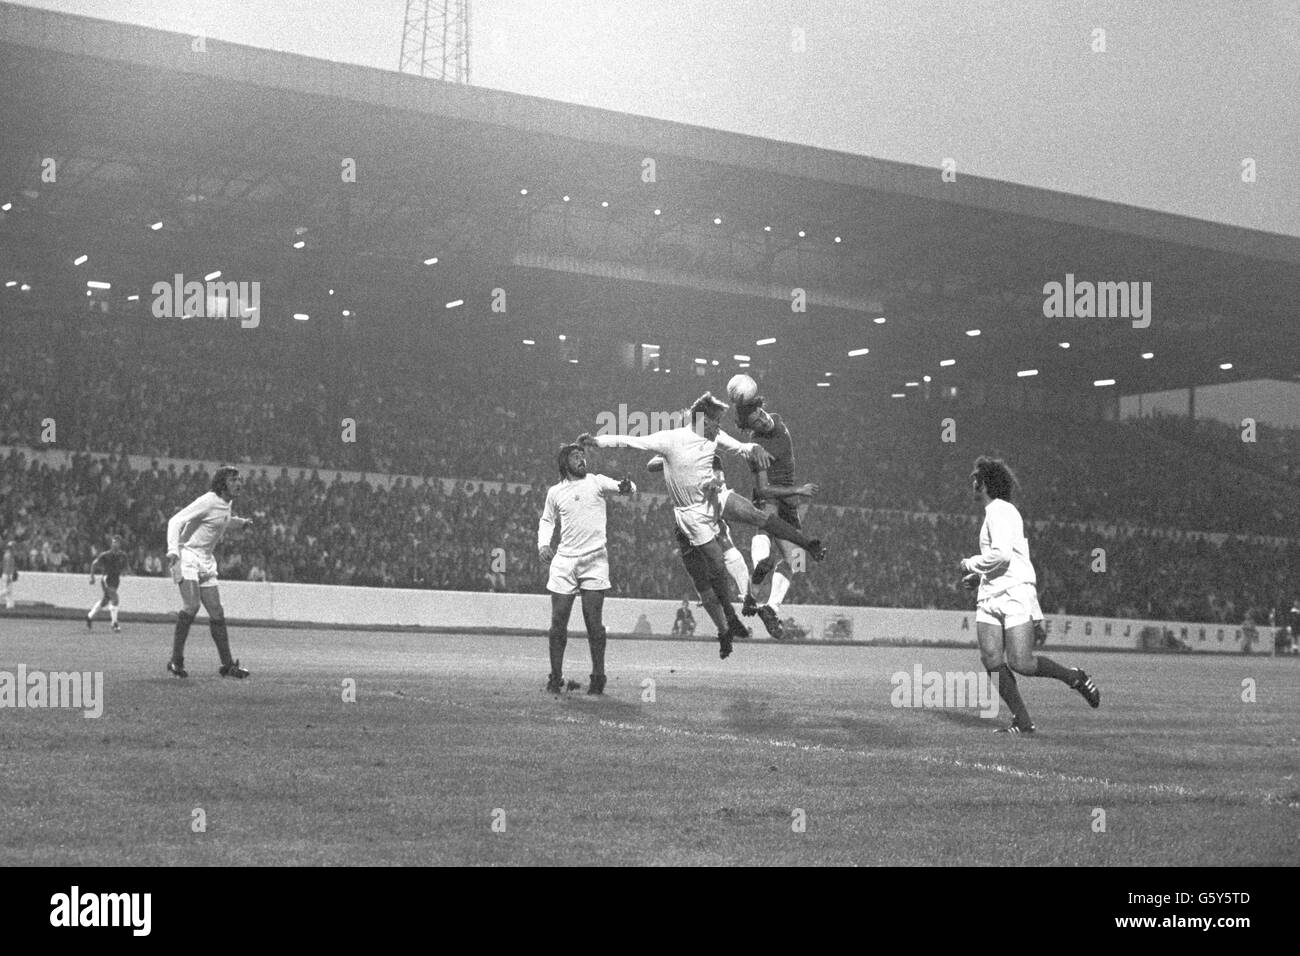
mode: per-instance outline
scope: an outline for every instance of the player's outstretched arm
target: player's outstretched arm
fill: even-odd
[[[670,442],[667,432],[661,431],[646,436],[612,435],[603,435],[593,436],[585,432],[577,438],[577,443],[586,447],[617,448],[626,447],[655,452],[662,455],[668,453]]]
[[[623,495],[633,495],[637,491],[635,484],[626,476],[620,480],[602,474],[596,476],[598,486],[602,494],[607,496],[612,494]]]
[[[765,469],[769,467],[773,459],[771,455],[757,443],[742,443],[724,431],[719,430],[716,440],[717,446],[731,453],[739,455],[747,459],[756,468]]]

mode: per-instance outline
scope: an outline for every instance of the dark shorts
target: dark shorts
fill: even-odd
[[[118,604],[117,583],[110,584],[101,580],[101,585],[104,598],[110,604]]]

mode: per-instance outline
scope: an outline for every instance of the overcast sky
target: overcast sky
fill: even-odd
[[[906,162],[934,165],[951,156],[965,172],[1300,237],[1300,0],[800,0],[472,0],[472,79],[478,85]],[[142,24],[382,69],[397,69],[406,0],[25,0],[26,5]],[[1242,161],[1254,159],[1258,181],[1242,183]],[[1104,29],[1106,52],[1093,52],[1095,29]]]

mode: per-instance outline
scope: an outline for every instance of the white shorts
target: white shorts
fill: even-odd
[[[1038,610],[1037,594],[1035,585],[1024,583],[1015,585],[1000,593],[979,601],[977,605],[976,622],[1001,626],[1006,629],[1030,623],[1034,618],[1034,612]]]
[[[180,565],[182,581],[196,581],[200,588],[218,586],[217,564],[214,556],[210,554],[202,554],[187,548],[182,548],[180,554]]]
[[[551,560],[547,590],[555,594],[568,595],[576,594],[581,590],[605,590],[610,589],[608,553],[606,548],[600,548],[583,555],[568,557],[557,554]]]

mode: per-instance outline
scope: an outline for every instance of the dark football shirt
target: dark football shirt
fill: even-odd
[[[121,575],[128,565],[128,555],[124,552],[114,552],[110,550],[102,553],[96,560],[96,564],[102,571],[107,586],[111,588],[118,587]]]
[[[753,434],[753,440],[762,447],[771,455],[773,460],[767,468],[767,482],[771,485],[793,486],[795,466],[791,436],[780,415],[772,414],[774,425],[773,429],[768,435]],[[762,470],[751,463],[751,471],[755,473]],[[755,496],[754,500],[756,504],[764,503]]]

